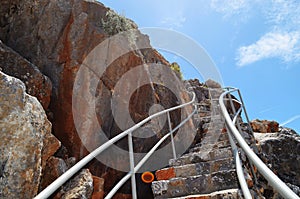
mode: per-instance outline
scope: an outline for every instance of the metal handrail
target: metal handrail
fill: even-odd
[[[229,90],[221,94],[219,98],[219,102],[221,110],[222,113],[225,119],[225,121],[229,130],[228,134],[232,133],[239,145],[243,150],[250,161],[256,166],[258,170],[267,180],[271,186],[281,194],[284,198],[289,199],[300,199],[295,193],[268,168],[263,162],[252,150],[248,145],[236,127],[234,122],[232,121],[224,103],[224,98],[226,95],[237,91],[239,95],[243,109],[247,119],[248,124],[249,123],[249,119],[242,99],[239,89],[233,88],[229,88],[228,86],[227,90]],[[249,188],[241,185],[242,190],[244,195],[249,195],[245,192],[249,191]],[[241,179],[240,178],[244,178],[243,173],[244,172],[237,172],[238,177],[240,175],[239,180]],[[237,167],[241,168],[241,163],[240,161],[236,161]],[[244,183],[242,179],[240,183]]]
[[[111,191],[105,198],[111,198],[124,183],[130,178],[131,178],[132,189],[132,193],[133,199],[137,198],[135,179],[135,174],[150,157],[155,151],[163,142],[166,139],[171,135],[171,141],[174,142],[173,137],[173,133],[178,129],[190,119],[195,112],[196,114],[197,108],[194,104],[194,109],[192,113],[184,120],[172,130],[170,124],[170,120],[168,120],[170,129],[170,132],[168,133],[156,143],[156,144],[144,157],[134,168],[133,149],[132,144],[132,132],[139,128],[143,125],[148,122],[154,118],[167,113],[168,115],[170,111],[179,109],[195,103],[196,99],[196,96],[194,92],[192,92],[193,97],[191,101],[159,112],[152,115],[146,118],[132,127],[128,129],[111,139],[106,142],[86,156],[82,159],[53,182],[36,196],[35,195],[34,199],[44,199],[49,197],[60,187],[67,181],[75,174],[98,155],[118,141],[128,135],[129,146],[130,164],[130,172],[122,178],[119,182]],[[174,143],[172,143],[173,154],[176,154],[175,150]]]

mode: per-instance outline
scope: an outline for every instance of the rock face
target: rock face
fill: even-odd
[[[285,128],[280,128],[278,132],[265,134],[263,133],[255,133],[255,137],[258,141],[258,145],[259,145],[262,151],[263,155],[267,161],[268,164],[275,173],[285,182],[295,185],[299,187],[300,185],[300,136],[296,132],[291,129]]]
[[[251,121],[250,123],[252,128],[254,132],[267,133],[274,132],[278,132],[279,130],[279,126],[278,122],[275,121],[261,120],[256,119],[256,120]]]
[[[7,45],[31,63],[38,67],[40,71],[51,79],[53,88],[49,109],[53,114],[51,121],[53,125],[53,133],[69,151],[70,155],[79,159],[89,153],[85,146],[94,148],[104,141],[96,138],[99,131],[90,131],[93,127],[84,131],[85,145],[81,142],[74,124],[72,105],[75,77],[91,51],[102,42],[111,37],[110,33],[115,33],[116,31],[109,31],[105,28],[110,21],[118,20],[128,24],[121,27],[137,27],[129,21],[113,16],[113,20],[107,14],[109,10],[97,1],[73,0],[64,1],[56,0],[35,1],[3,0],[0,7],[0,39]],[[110,43],[108,47],[100,57],[100,62],[104,63],[129,46],[146,46],[146,48],[125,53],[111,61],[101,77],[97,77],[98,84],[92,84],[88,81],[84,81],[82,85],[87,93],[75,99],[76,104],[75,108],[85,119],[78,122],[80,129],[84,129],[91,122],[89,118],[90,110],[84,108],[86,103],[91,103],[91,99],[95,98],[95,106],[97,121],[109,139],[124,130],[116,121],[112,104],[112,97],[116,94],[115,90],[118,85],[120,90],[124,91],[123,95],[129,95],[128,103],[124,105],[122,101],[113,105],[120,105],[117,109],[122,117],[128,109],[126,117],[136,123],[147,117],[152,106],[158,104],[165,109],[189,100],[184,88],[179,86],[181,82],[171,70],[163,71],[168,75],[159,76],[163,69],[151,70],[151,63],[163,64],[169,66],[169,64],[157,51],[152,49],[148,37],[137,33],[137,39],[132,44],[132,36],[125,40],[119,40]],[[105,189],[108,190],[122,174],[118,173],[112,177],[115,172],[96,161],[89,166],[93,175],[106,178]],[[146,139],[134,139],[135,152],[145,152],[152,146],[154,142],[166,132],[156,130],[157,126],[153,124],[150,129],[151,133],[156,132],[156,136]],[[125,83],[119,83],[124,75],[141,65],[140,75],[133,74],[135,78],[131,78]],[[181,112],[172,111],[171,119],[174,124],[181,119]],[[127,150],[127,139],[117,145],[123,149]],[[125,164],[122,156],[114,165],[120,165]],[[166,79],[173,84],[166,86],[162,85]],[[88,78],[92,71],[88,71],[84,77]],[[133,93],[127,93],[134,86]],[[92,92],[95,87],[97,92]],[[165,124],[164,129],[169,128]],[[144,85],[145,80],[149,83]],[[123,121],[124,125],[129,122]]]
[[[25,84],[26,88],[26,92],[31,95],[36,97],[42,105],[46,111],[50,102],[50,98],[52,90],[52,85],[50,79],[41,73],[37,67],[5,45],[0,41],[0,70],[8,75],[13,76],[21,80]]]
[[[54,133],[70,151],[73,154],[79,159],[82,145],[81,145],[73,124],[72,109],[72,90],[75,76],[80,64],[88,52],[105,37],[103,30],[100,28],[101,20],[105,15],[107,9],[102,6],[102,4],[91,1],[83,1],[79,0],[71,1],[37,1],[33,2],[14,0],[12,1],[2,1],[0,17],[1,19],[1,30],[0,39],[6,44],[39,68],[45,74],[50,78],[53,84],[53,89],[50,109],[53,113],[54,117],[52,121],[53,125]]]
[[[46,161],[59,148],[60,143],[51,133],[51,123],[48,121],[44,111],[37,99],[25,93],[25,85],[19,80],[0,72],[0,151],[1,168],[0,189],[0,198],[32,198],[38,191],[39,183],[43,167]]]

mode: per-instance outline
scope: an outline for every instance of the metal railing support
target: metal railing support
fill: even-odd
[[[129,153],[130,169],[131,177],[131,181],[132,197],[133,199],[137,199],[136,184],[136,182],[134,170],[135,165],[134,160],[133,142],[132,136],[132,132],[131,131],[128,135],[128,139]]]
[[[176,157],[176,150],[174,142],[174,138],[173,133],[171,133],[171,142],[173,155],[174,160]],[[169,128],[169,132],[172,132],[172,128],[170,117],[170,113],[168,111],[167,115]]]
[[[241,101],[242,106],[244,111],[247,122],[248,125],[253,136],[253,130],[250,124],[250,122],[248,114],[246,109],[245,106],[242,96],[240,90],[237,90],[239,97]]]

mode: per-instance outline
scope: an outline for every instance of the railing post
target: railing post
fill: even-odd
[[[171,133],[171,141],[172,145],[173,157],[175,160],[176,156],[176,150],[174,142],[174,138],[172,130],[171,119],[170,121],[170,116],[169,112],[167,112],[167,116],[168,120],[169,130]]]
[[[247,123],[250,129],[250,131],[251,133],[253,137],[254,135],[252,128],[250,124],[250,122],[245,106],[243,101],[242,96],[239,89],[237,90],[242,106],[242,107],[244,111],[245,116],[247,121]],[[255,184],[259,184],[258,183],[257,177],[254,170],[253,164],[249,158],[249,163],[251,171],[253,175]]]
[[[236,114],[236,110],[233,103],[232,98],[230,92],[228,95],[232,110],[233,110],[233,114],[235,115]],[[238,129],[241,134],[242,130],[239,122],[237,122]],[[238,121],[238,117],[237,115],[237,119]],[[242,105],[243,107],[243,102]]]
[[[133,199],[137,199],[136,182],[134,168],[135,167],[134,158],[133,143],[132,136],[132,132],[129,132],[128,137],[129,154],[130,167],[131,177],[132,196]]]
[[[242,96],[240,92],[240,90],[238,90],[238,94],[242,104],[245,115],[248,125],[250,128],[250,130],[253,136],[253,130],[250,124],[250,120],[249,119],[248,114],[245,107]]]

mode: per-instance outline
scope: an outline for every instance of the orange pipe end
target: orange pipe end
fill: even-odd
[[[154,174],[148,171],[147,171],[143,173],[141,177],[142,181],[145,183],[150,183],[154,181]]]

